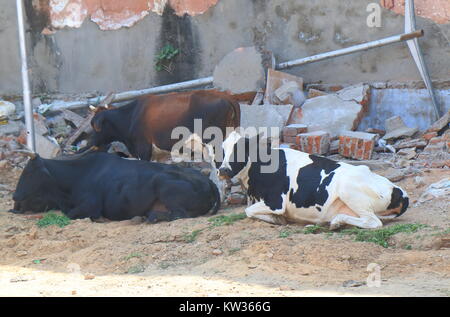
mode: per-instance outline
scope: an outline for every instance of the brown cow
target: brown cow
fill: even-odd
[[[119,141],[125,144],[132,155],[137,158],[145,160],[150,160],[152,156],[152,145],[166,151],[171,151],[173,146],[182,138],[171,139],[172,130],[177,127],[185,127],[194,133],[194,119],[202,119],[202,136],[205,129],[209,127],[218,127],[225,137],[227,127],[237,128],[240,124],[240,106],[230,95],[222,92],[207,90],[200,90],[196,91],[183,92],[158,95],[143,96],[121,107],[109,110],[99,111],[94,117],[91,122],[94,129],[94,133],[87,147],[96,146],[105,146],[114,141]],[[207,139],[201,139],[205,143],[212,141]]]

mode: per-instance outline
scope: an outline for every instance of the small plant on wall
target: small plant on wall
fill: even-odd
[[[171,73],[173,69],[173,60],[175,56],[179,53],[178,49],[173,47],[171,44],[166,44],[160,51],[155,58],[155,69],[156,71],[160,71],[164,70],[168,72],[169,73]]]

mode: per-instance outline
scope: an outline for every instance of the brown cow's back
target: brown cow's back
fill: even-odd
[[[240,124],[240,111],[239,104],[229,95],[223,92],[199,90],[195,91],[172,93],[161,95],[152,95],[139,98],[138,102],[142,109],[140,113],[139,126],[149,144],[153,144],[162,149],[170,151],[172,147],[179,139],[171,140],[171,134],[173,129],[180,126],[186,126],[189,130],[194,131],[194,119],[202,119],[202,130],[211,126],[215,126],[219,127],[225,136],[226,127],[238,127]]]

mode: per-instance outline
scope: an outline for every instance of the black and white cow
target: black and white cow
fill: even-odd
[[[252,139],[242,137],[238,132],[232,132],[223,143],[224,159],[219,170],[219,177],[227,179],[236,177],[247,190],[249,205],[245,210],[248,217],[252,217],[276,224],[284,224],[288,222],[330,223],[330,228],[334,229],[346,224],[364,228],[377,228],[382,227],[381,219],[398,217],[406,211],[409,201],[408,197],[404,190],[392,183],[387,179],[370,171],[367,166],[355,166],[287,148],[280,148],[268,149],[272,161],[278,159],[278,167],[274,172],[268,173],[262,172],[262,168],[268,166],[271,162],[264,162],[259,154],[253,156],[249,153],[258,153],[261,142],[258,135]],[[245,149],[245,155],[238,154],[238,149]],[[238,155],[244,160],[238,160]]]

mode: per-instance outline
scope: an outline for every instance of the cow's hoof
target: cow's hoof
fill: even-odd
[[[7,211],[14,214],[23,214],[24,212],[19,210],[11,209]]]
[[[148,223],[152,223],[153,224],[158,222],[158,217],[155,215],[157,214],[151,213],[147,216],[147,221]]]

